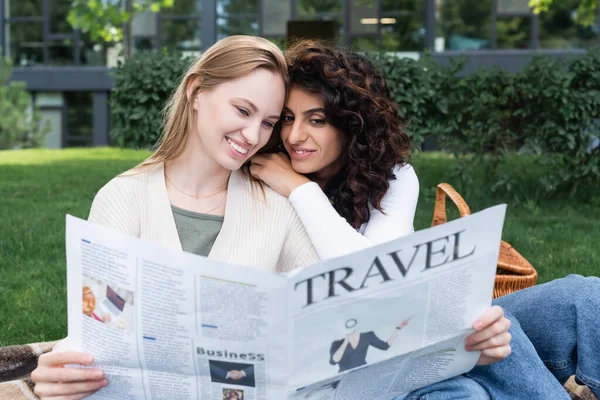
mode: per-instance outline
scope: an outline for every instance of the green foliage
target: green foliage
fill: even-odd
[[[158,139],[163,129],[162,111],[169,97],[176,88],[179,81],[191,61],[191,58],[182,58],[179,54],[162,52],[150,52],[146,53],[138,53],[124,63],[120,63],[114,71],[115,88],[111,94],[111,114],[112,136],[120,147],[137,148],[148,148],[154,145]]]
[[[595,23],[598,0],[580,0],[576,10],[575,19],[577,23],[585,27],[591,26]],[[533,10],[534,13],[538,14],[549,11],[554,0],[530,0],[529,5]]]
[[[372,57],[380,72],[384,75],[392,96],[398,106],[398,112],[401,118],[407,122],[406,131],[417,146],[421,145],[425,136],[445,137],[451,133],[451,126],[446,123],[449,117],[450,98],[442,95],[451,91],[454,80],[454,76],[464,63],[463,59],[449,67],[445,67],[434,61],[428,56],[418,61],[407,58],[399,58],[377,54],[373,54]]]
[[[108,43],[117,42],[123,39],[123,34],[122,25],[130,21],[132,13],[148,11],[158,12],[163,8],[173,7],[174,0],[132,0],[132,10],[126,10],[122,1],[116,0],[73,0],[71,8],[66,19],[74,29],[78,29],[85,33],[89,33],[92,41],[100,41]]]
[[[487,190],[510,193],[523,204],[535,197],[536,201],[556,192],[575,193],[581,186],[600,182],[600,146],[593,147],[595,138],[600,136],[600,50],[595,50],[569,63],[546,57],[535,57],[520,73],[511,73],[499,68],[482,69],[464,76],[460,75],[465,59],[459,59],[446,67],[426,56],[418,61],[376,53],[369,55],[385,78],[400,115],[407,125],[406,130],[416,146],[421,146],[425,137],[434,138],[439,147],[454,154],[457,160],[454,178],[465,185],[478,179]],[[161,111],[190,61],[172,53],[140,54],[120,65],[115,72],[115,91],[111,97],[113,136],[121,147],[149,148],[156,142],[162,130]],[[513,153],[546,155],[535,159],[544,173],[536,179],[531,178],[529,168],[505,169],[506,156]],[[528,191],[519,182],[532,186]]]
[[[12,64],[9,59],[0,57],[0,116],[0,149],[41,147],[44,138],[48,130],[47,124],[42,124],[39,112],[32,104],[31,99],[28,93],[24,82],[8,82],[12,72]]]

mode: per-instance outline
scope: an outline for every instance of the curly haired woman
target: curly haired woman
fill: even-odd
[[[411,141],[404,131],[384,80],[369,61],[356,54],[314,42],[302,41],[286,52],[291,88],[280,122],[281,148],[288,153],[264,154],[252,158],[251,172],[281,194],[288,197],[304,224],[321,259],[326,259],[346,254],[349,247],[357,250],[414,232],[413,221],[419,193],[419,183],[413,168],[409,165]]]
[[[251,174],[288,198],[293,205],[321,259],[340,256],[412,233],[419,188],[417,176],[409,164],[411,144],[385,82],[371,62],[351,51],[311,41],[301,41],[286,52],[291,87],[281,119],[279,143],[271,143],[270,150],[277,146],[278,153],[256,155],[251,160]],[[561,384],[574,373],[593,390],[600,391],[598,347],[595,343],[594,327],[600,322],[594,310],[599,307],[584,300],[600,297],[600,279],[571,276],[500,298],[474,325],[476,332],[467,338],[468,350],[481,350],[479,365],[468,374],[427,387],[408,395],[408,399],[486,399],[490,398],[569,399]]]

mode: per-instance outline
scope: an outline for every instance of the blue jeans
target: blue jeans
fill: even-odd
[[[600,400],[600,336],[597,332],[600,326],[600,279],[596,277],[585,278],[577,275],[570,275],[565,278],[539,285],[496,299],[493,303],[503,307],[512,324],[510,329],[512,353],[507,359],[487,366],[477,366],[467,374],[429,386],[411,393],[406,399],[433,400],[474,399],[525,399],[529,400],[570,399],[562,385],[572,374],[588,386]]]

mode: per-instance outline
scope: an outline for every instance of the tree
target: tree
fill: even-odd
[[[594,25],[597,13],[596,12],[598,4],[598,0],[580,0],[579,4],[576,10],[575,20],[582,26],[587,27]],[[539,14],[543,12],[547,12],[552,4],[554,0],[529,0],[529,6],[533,9],[534,13]]]
[[[123,26],[131,20],[133,14],[147,11],[158,12],[164,8],[171,8],[174,4],[174,0],[73,0],[72,5],[67,17],[67,20],[73,28],[81,30],[84,34],[88,33],[93,41],[98,41],[106,43],[114,43],[123,40]],[[126,55],[131,55],[130,43],[124,42]]]
[[[12,71],[12,64],[8,58],[0,57],[0,114],[3,116],[0,120],[0,149],[8,149],[16,147],[37,147],[41,146],[44,138],[50,127],[48,122],[42,124],[41,116],[36,106],[32,104],[30,96],[27,91],[24,82],[19,82],[9,81]]]

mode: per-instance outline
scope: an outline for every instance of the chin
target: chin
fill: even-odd
[[[219,160],[219,164],[224,168],[232,171],[240,169],[244,164],[247,160],[235,160],[230,158],[227,158]]]
[[[312,174],[319,171],[319,169],[315,168],[310,165],[306,165],[305,163],[297,162],[293,160],[291,164],[294,171],[301,174],[305,175],[308,174]]]

